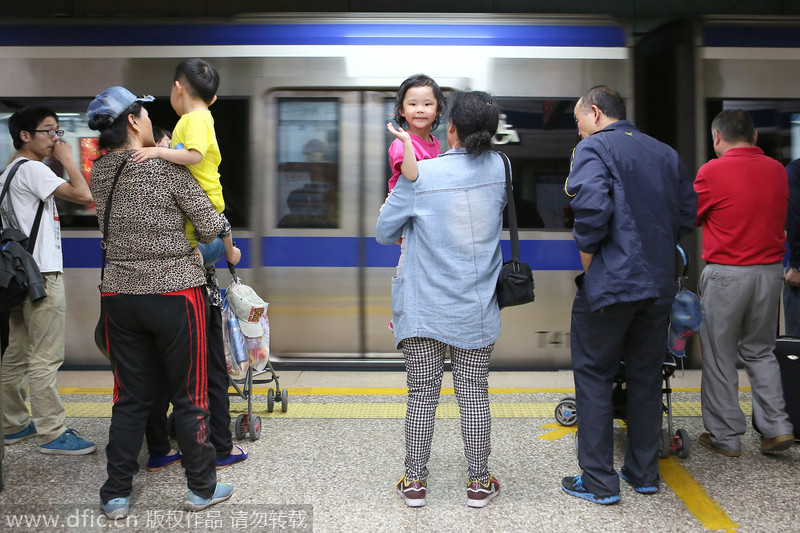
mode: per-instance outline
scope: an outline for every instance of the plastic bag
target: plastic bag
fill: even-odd
[[[228,374],[235,379],[243,379],[249,367],[250,358],[246,344],[246,339],[240,329],[238,320],[226,300],[222,312],[224,348]]]
[[[245,336],[245,344],[248,353],[250,366],[256,371],[263,371],[267,365],[269,357],[269,322],[266,313],[258,319],[263,331],[262,337],[250,338]]]

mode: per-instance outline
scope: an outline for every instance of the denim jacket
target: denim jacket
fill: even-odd
[[[395,340],[398,346],[404,338],[426,336],[463,349],[481,348],[494,343],[500,335],[500,316],[495,290],[502,259],[500,244],[503,211],[506,201],[504,165],[499,154],[490,151],[474,158],[467,155],[465,149],[452,149],[437,158],[418,162],[419,178],[413,183],[402,176],[381,209],[376,228],[377,242],[391,246],[403,235],[405,251],[392,282],[392,309]]]

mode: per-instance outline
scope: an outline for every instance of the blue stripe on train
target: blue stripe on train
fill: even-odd
[[[273,267],[358,267],[362,264],[367,267],[392,267],[397,265],[400,251],[400,246],[384,246],[377,243],[374,238],[342,237],[262,237],[262,265]],[[580,270],[581,266],[578,252],[572,240],[520,241],[521,259],[529,263],[534,270]],[[505,259],[510,257],[510,246],[507,240],[501,243]]]
[[[62,232],[62,241],[64,268],[100,268],[101,258],[100,238],[72,238],[65,236]],[[251,267],[251,239],[236,239],[236,243],[242,252],[242,259],[239,265],[242,269]],[[227,268],[227,264],[223,259],[216,263],[217,268]]]
[[[262,237],[262,247],[261,266],[276,267],[335,267],[356,268],[362,265],[368,267],[395,267],[399,258],[400,246],[384,246],[377,243],[374,238],[344,237]],[[572,240],[550,240],[528,241],[523,240],[520,244],[522,260],[528,262],[534,270],[581,270],[580,259]],[[101,259],[99,238],[75,238],[63,237],[62,242],[65,268],[99,268]],[[252,239],[237,239],[237,245],[242,251],[241,268],[251,268],[254,262],[251,249]],[[510,249],[508,241],[501,242],[504,258],[510,257]],[[223,259],[217,263],[217,268],[227,268]]]
[[[240,24],[218,25],[199,24],[179,25],[164,24],[138,25],[0,25],[0,46],[167,46],[190,45],[355,45],[396,44],[398,40],[423,45],[533,46],[626,47],[625,29],[617,26],[503,25],[388,24]]]

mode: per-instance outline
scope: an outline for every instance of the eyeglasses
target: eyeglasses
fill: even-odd
[[[53,136],[63,137],[66,131],[62,130],[40,130],[36,129],[38,130],[32,130],[35,132],[43,132],[47,133],[47,135],[52,137]]]

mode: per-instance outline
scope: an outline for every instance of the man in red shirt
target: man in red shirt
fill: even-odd
[[[699,169],[694,185],[698,196],[697,225],[703,228],[703,258],[707,263],[700,277],[699,286],[704,320],[700,331],[703,354],[703,369],[701,394],[703,421],[707,432],[700,435],[699,444],[717,453],[732,457],[741,455],[740,436],[746,432],[746,419],[739,406],[738,391],[737,356],[742,359],[752,387],[753,418],[763,434],[760,452],[769,453],[788,449],[793,443],[792,426],[786,413],[778,363],[774,355],[778,307],[783,280],[784,228],[788,198],[787,174],[783,166],[755,146],[757,135],[751,117],[742,110],[725,110],[712,121],[712,136],[717,159],[709,161]]]

